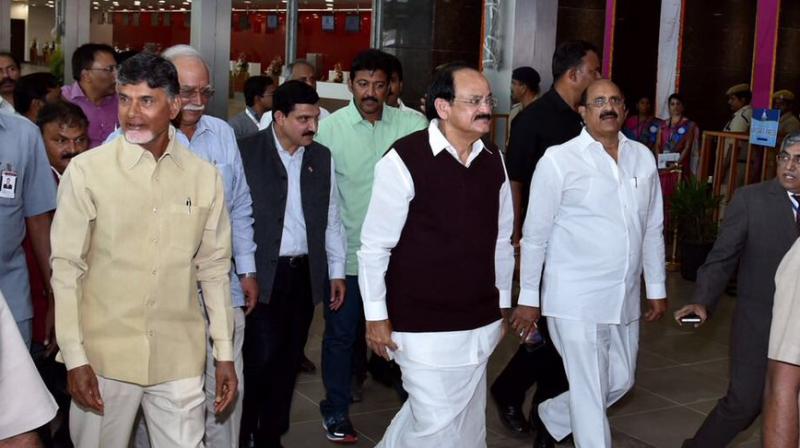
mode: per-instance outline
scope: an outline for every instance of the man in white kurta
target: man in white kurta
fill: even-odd
[[[577,447],[611,447],[611,438],[606,408],[623,396],[633,385],[639,335],[640,303],[640,279],[643,268],[649,305],[646,321],[659,319],[666,309],[662,199],[656,164],[651,152],[640,143],[627,139],[619,130],[624,119],[624,98],[616,85],[606,80],[597,80],[588,87],[579,110],[586,125],[579,136],[563,144],[549,148],[534,171],[530,194],[531,199],[523,229],[520,304],[514,315],[538,319],[540,313],[547,317],[552,340],[562,357],[570,386],[570,391],[539,404],[539,416],[547,431],[558,441],[572,433]]]
[[[442,68],[428,92],[428,117],[433,118],[428,128],[398,140],[376,166],[372,196],[361,235],[361,248],[358,252],[360,286],[364,303],[368,345],[379,355],[395,359],[402,371],[403,385],[409,397],[388,428],[378,447],[390,448],[485,448],[486,362],[504,333],[500,308],[509,308],[514,260],[510,240],[513,223],[510,189],[500,152],[483,144],[479,137],[488,131],[494,102],[488,82],[479,72],[457,64]]]

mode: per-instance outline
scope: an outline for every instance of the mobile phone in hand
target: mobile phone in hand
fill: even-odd
[[[679,319],[682,324],[694,324],[701,323],[702,321],[701,317],[694,313],[692,313],[682,317]]]

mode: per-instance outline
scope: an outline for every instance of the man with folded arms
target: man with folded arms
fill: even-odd
[[[62,178],[52,233],[57,336],[68,371],[68,387],[73,399],[70,415],[73,444],[82,448],[127,447],[139,405],[143,408],[153,446],[203,447],[204,419],[205,313],[210,321],[209,332],[214,343],[217,412],[223,412],[233,401],[237,388],[232,349],[233,324],[230,293],[231,228],[224,198],[222,178],[215,167],[194,155],[176,140],[175,129],[169,125],[180,110],[178,75],[173,64],[158,56],[142,53],[126,61],[118,72],[119,116],[124,136],[73,159]],[[198,302],[197,284],[203,291],[205,311]]]

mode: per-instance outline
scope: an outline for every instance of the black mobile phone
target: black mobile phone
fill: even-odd
[[[696,314],[692,313],[682,317],[679,319],[681,323],[685,323],[689,324],[694,323],[701,323],[702,321],[701,317]]]

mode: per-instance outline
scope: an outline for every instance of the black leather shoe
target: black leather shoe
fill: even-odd
[[[515,435],[524,435],[529,433],[529,426],[520,406],[508,405],[502,403],[492,396],[493,399],[498,410],[498,413],[500,420],[505,427]]]
[[[537,407],[535,404],[530,412],[530,426],[536,430],[536,434],[533,445],[533,448],[554,448],[556,442],[539,417]]]

